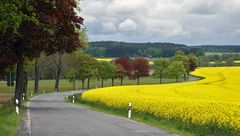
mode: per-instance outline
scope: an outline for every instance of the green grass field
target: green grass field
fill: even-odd
[[[50,92],[54,92],[54,88],[55,80],[40,80],[39,87],[40,93],[43,93],[43,89],[44,90],[49,93]],[[71,91],[73,90],[72,83],[64,79],[62,79],[59,84],[59,88],[61,92],[64,91]],[[148,77],[142,77],[144,78],[140,78],[140,84],[159,84],[159,80],[158,78]],[[1,81],[0,84],[0,93],[14,93],[14,87],[11,87],[11,88],[7,86],[5,81]],[[90,89],[94,88],[98,88],[101,87],[101,81],[95,80],[91,80],[90,85]],[[126,78],[123,81],[123,85],[136,85],[137,81],[138,80],[130,80]],[[32,80],[31,79],[28,83],[28,92],[30,93],[34,88],[34,81]],[[112,86],[112,82],[111,80],[107,80],[105,81],[104,82],[104,87],[111,86]],[[174,83],[175,81],[175,79],[163,79],[163,83]],[[77,81],[76,83],[76,87],[79,91],[82,87],[82,85],[81,81]],[[115,86],[119,86],[120,85],[120,81],[121,80],[117,79],[115,81]],[[87,80],[85,83],[85,87],[87,87]],[[179,79],[180,82],[184,80],[183,79]]]
[[[24,110],[20,110],[20,112],[21,112],[19,116],[16,115],[15,110],[15,106],[9,102],[5,103],[2,107],[0,107],[0,136],[14,136],[16,132],[16,129],[23,116],[23,112],[22,111]]]
[[[240,54],[239,52],[205,52],[205,56],[213,55],[217,55],[228,54]]]

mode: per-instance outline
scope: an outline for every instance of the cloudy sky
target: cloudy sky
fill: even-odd
[[[90,41],[95,41],[108,40],[115,41],[138,42],[165,42],[182,43],[190,45],[209,44],[240,44],[240,0],[84,0],[80,2],[81,11],[80,15],[85,19],[84,23],[87,27]]]

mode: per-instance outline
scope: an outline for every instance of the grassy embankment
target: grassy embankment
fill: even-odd
[[[15,135],[16,131],[16,129],[21,120],[23,116],[22,110],[20,110],[20,115],[18,116],[16,115],[15,110],[15,106],[13,106],[9,100],[8,102],[7,102],[0,107],[0,136],[11,136]]]

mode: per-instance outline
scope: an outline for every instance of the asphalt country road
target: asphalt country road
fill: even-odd
[[[74,104],[65,102],[63,97],[80,92],[74,91],[73,92],[55,93],[50,94],[46,94],[34,97],[29,101],[28,106],[28,116],[26,117],[26,121],[28,129],[28,135],[37,136],[171,136],[176,135],[155,127],[136,122],[125,118],[87,109]]]

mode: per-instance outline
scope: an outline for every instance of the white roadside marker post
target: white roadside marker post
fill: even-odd
[[[19,115],[19,109],[18,105],[19,103],[18,99],[16,99],[16,114]]]
[[[25,100],[25,93],[23,93],[23,100]]]
[[[131,119],[131,114],[132,106],[131,101],[128,106],[128,118]]]
[[[72,99],[72,103],[75,103],[75,96],[73,94]]]

